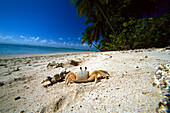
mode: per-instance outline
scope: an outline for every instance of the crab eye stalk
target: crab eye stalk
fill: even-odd
[[[85,72],[87,69],[87,67],[85,67]]]
[[[81,72],[82,71],[82,67],[80,67]]]

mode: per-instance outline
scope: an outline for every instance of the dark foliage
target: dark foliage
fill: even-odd
[[[82,34],[83,36],[81,40],[83,44],[87,42],[89,46],[93,46],[102,51],[112,50],[127,49],[145,48],[156,47],[164,47],[169,45],[169,38],[170,28],[169,24],[170,16],[169,13],[159,17],[146,18],[142,18],[143,11],[144,12],[145,12],[150,16],[151,11],[154,12],[155,10],[155,16],[157,15],[157,11],[156,6],[161,2],[166,0],[71,0],[72,4],[73,2],[76,8],[77,8],[78,16],[82,16],[84,13],[86,16],[86,20],[85,24],[89,25]]]

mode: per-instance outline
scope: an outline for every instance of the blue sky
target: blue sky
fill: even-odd
[[[73,4],[70,3],[70,0],[0,0],[0,42],[18,43],[27,44],[36,44],[45,45],[56,46],[82,48],[88,48],[87,44],[83,45],[81,45],[80,37],[81,38],[82,37],[82,33],[85,29],[87,25],[84,25],[85,19],[85,17],[77,17],[76,7],[75,9],[73,5]]]

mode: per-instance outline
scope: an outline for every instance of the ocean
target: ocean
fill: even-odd
[[[0,55],[17,55],[28,54],[32,54],[47,53],[52,53],[67,52],[87,52],[88,50],[79,49],[69,48],[52,47],[42,46],[26,45],[14,44],[0,44]]]

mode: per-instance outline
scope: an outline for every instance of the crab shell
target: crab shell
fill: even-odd
[[[76,80],[87,80],[89,77],[89,71],[80,71],[76,73],[75,72],[76,78]]]

